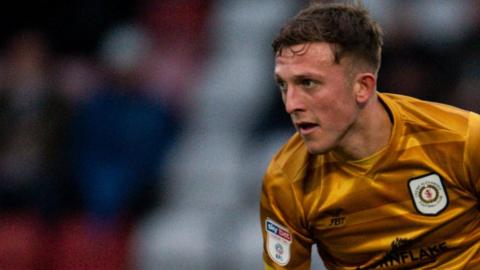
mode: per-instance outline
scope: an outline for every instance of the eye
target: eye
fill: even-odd
[[[314,88],[317,84],[317,82],[313,80],[309,79],[301,79],[299,83],[300,83],[300,84],[303,88],[308,89]]]
[[[277,85],[277,86],[282,93],[284,93],[287,89],[287,84],[283,81],[279,80],[278,79],[276,83]]]

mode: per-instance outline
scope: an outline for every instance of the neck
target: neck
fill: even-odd
[[[352,124],[343,137],[339,145],[334,151],[340,157],[345,160],[359,160],[370,156],[384,148],[389,142],[392,131],[392,122],[386,108],[376,95],[372,97],[372,98],[360,112],[356,121]]]

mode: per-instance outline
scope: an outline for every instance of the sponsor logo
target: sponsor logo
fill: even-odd
[[[339,208],[327,213],[333,217],[331,217],[329,226],[333,226],[336,227],[341,226],[345,224],[346,217],[341,215],[341,214],[343,211],[343,209]]]
[[[330,226],[339,226],[344,225],[345,221],[345,217],[335,217],[331,219],[329,227]]]
[[[447,243],[443,242],[415,248],[413,247],[414,241],[402,238],[397,238],[391,243],[391,248],[380,261],[370,266],[363,268],[357,268],[357,270],[368,269],[378,269],[394,267],[400,267],[405,270],[408,264],[408,269],[409,269],[427,265],[436,261],[439,256],[447,250]]]
[[[442,180],[439,175],[435,174],[430,174],[418,178],[410,179],[408,184],[410,193],[415,207],[418,212],[424,215],[437,215],[445,209],[448,205],[448,195],[446,189]]]
[[[292,240],[292,236],[288,230],[282,226],[275,222],[267,218],[265,222],[265,227],[267,234],[267,252],[270,258],[276,263],[281,266],[287,265],[290,260],[290,247]]]
[[[279,225],[272,221],[267,219],[266,223],[266,227],[267,231],[276,235],[286,240],[287,241],[291,242],[292,239],[290,233],[285,229]]]

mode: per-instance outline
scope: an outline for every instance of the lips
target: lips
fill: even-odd
[[[299,132],[303,135],[305,135],[311,132],[320,125],[314,123],[308,122],[298,122],[300,123],[296,123],[297,128]]]

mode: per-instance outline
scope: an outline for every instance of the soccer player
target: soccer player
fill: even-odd
[[[303,10],[283,27],[273,43],[275,55],[275,75],[285,107],[297,131],[275,156],[268,167],[264,180],[261,199],[261,220],[264,243],[264,269],[310,269],[311,246],[315,243],[327,269],[480,269],[480,115],[446,105],[424,101],[410,97],[378,92],[376,88],[377,76],[381,61],[382,31],[361,6],[341,4],[313,4]]]

